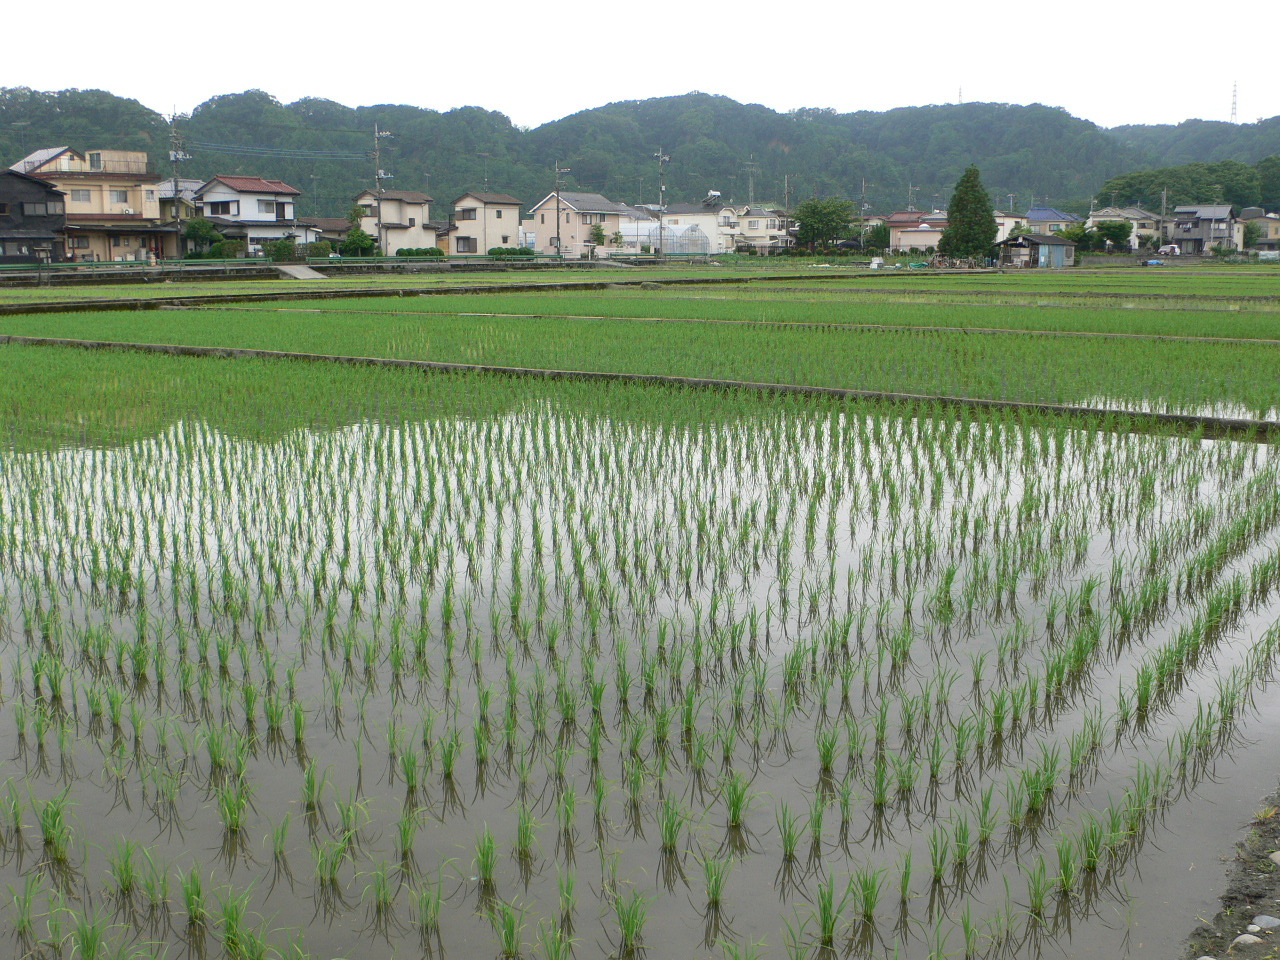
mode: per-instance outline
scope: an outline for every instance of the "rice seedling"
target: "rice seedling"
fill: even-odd
[[[614,912],[618,931],[619,944],[618,949],[620,954],[632,954],[643,946],[643,933],[648,913],[648,901],[636,890],[628,894],[615,897],[613,901]]]
[[[712,857],[706,857],[701,862],[703,870],[707,903],[709,908],[718,908],[722,905],[724,888],[733,864],[731,860]]]
[[[486,824],[477,838],[475,853],[475,867],[479,881],[483,887],[492,887],[494,883],[497,856],[496,851],[496,841],[493,834]]]

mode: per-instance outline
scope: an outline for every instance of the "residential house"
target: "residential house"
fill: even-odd
[[[1175,208],[1173,219],[1166,225],[1165,237],[1170,243],[1178,245],[1183,255],[1208,254],[1216,247],[1231,250],[1243,249],[1243,223],[1236,219],[1232,206],[1228,204],[1180,205]]]
[[[947,223],[947,211],[933,211],[927,212],[911,210],[893,212],[883,219],[889,228],[889,249],[894,252],[921,251],[937,247]]]
[[[319,232],[313,223],[297,219],[295,213],[296,198],[301,195],[299,190],[280,180],[250,176],[218,175],[202,185],[195,194],[197,214],[211,220],[225,238],[245,240],[247,254],[259,255],[266,243],[281,239],[293,239],[300,243],[308,243],[318,238]]]
[[[450,252],[458,254],[485,254],[492,248],[518,247],[522,245],[520,209],[521,201],[507,194],[471,191],[454,200],[453,226]]]
[[[1247,207],[1242,210],[1239,219],[1243,225],[1255,224],[1257,229],[1257,236],[1249,248],[1262,252],[1274,252],[1280,250],[1280,214],[1272,213],[1268,214],[1261,207]]]
[[[1110,221],[1125,221],[1130,223],[1132,227],[1128,243],[1129,250],[1137,250],[1141,243],[1140,237],[1145,235],[1159,237],[1161,233],[1161,217],[1157,214],[1153,214],[1137,206],[1124,207],[1108,206],[1091,211],[1084,225],[1089,229],[1093,229],[1100,223]]]
[[[521,223],[522,229],[534,236],[537,252],[553,254],[560,251],[564,257],[573,258],[607,255],[614,236],[621,232],[622,224],[643,218],[635,209],[611,200],[597,193],[563,191],[558,194],[553,192],[531,208],[529,217]],[[596,226],[602,227],[606,250],[597,252],[591,245],[592,228]]]
[[[712,191],[699,203],[668,203],[663,213],[664,224],[676,228],[695,226],[708,238],[710,254],[734,252],[741,227],[740,220],[741,208],[729,203],[720,201],[718,192]],[[644,208],[644,214],[648,216],[657,211]],[[637,229],[631,233],[640,233],[639,226],[644,221],[637,221]]]
[[[436,246],[436,231],[429,225],[429,205],[433,199],[423,192],[406,190],[384,190],[379,193],[367,189],[355,198],[355,203],[365,211],[360,223],[360,228],[378,240],[378,247],[385,255],[394,255],[402,248],[417,249]]]
[[[1050,234],[1057,233],[1070,227],[1084,225],[1084,219],[1078,215],[1061,211],[1051,207],[1043,206],[1032,206],[1023,217],[1026,228],[1031,234]]]
[[[997,232],[995,240],[997,244],[1003,241],[1016,231],[1021,230],[1024,225],[1023,217],[1017,214],[996,209],[993,213],[997,226]]]
[[[65,146],[36,150],[9,169],[49,182],[66,196],[66,254],[69,260],[132,260],[163,256],[163,238],[174,230],[161,224],[159,201],[160,179],[144,151],[92,150],[82,153]]]
[[[1006,239],[997,245],[1000,249],[999,264],[1004,267],[1027,268],[1059,268],[1073,265],[1075,260],[1075,244],[1066,238],[1055,234],[1023,234]]]
[[[164,226],[172,228],[172,233],[165,234],[162,239],[164,257],[169,258],[181,258],[190,248],[190,243],[182,235],[185,225],[196,216],[195,194],[203,184],[202,180],[190,178],[171,178],[160,182],[158,189],[160,213],[160,218]]]
[[[0,263],[61,262],[65,256],[64,238],[66,225],[65,200],[64,194],[46,181],[11,170],[2,170],[0,174]]]
[[[733,237],[734,243],[733,249],[745,250],[750,249],[761,255],[774,253],[785,247],[793,246],[794,240],[788,230],[788,219],[783,211],[765,206],[754,206],[748,205],[741,208],[738,218],[739,226],[737,234]]]
[[[334,218],[330,217],[308,217],[309,222],[314,224],[319,233],[318,239],[329,241],[336,253],[352,227],[351,221],[345,217]]]

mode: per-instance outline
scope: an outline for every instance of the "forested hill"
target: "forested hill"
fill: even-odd
[[[1109,132],[1124,146],[1148,157],[1155,166],[1170,166],[1198,162],[1234,160],[1252,163],[1280,153],[1280,116],[1251,123],[1235,124],[1219,121],[1189,120],[1177,125],[1135,125],[1112,128]]]
[[[394,135],[383,140],[382,168],[394,176],[387,187],[425,190],[437,199],[436,214],[446,215],[449,203],[466,189],[483,189],[512,193],[531,205],[553,189],[555,161],[570,168],[564,188],[595,190],[625,202],[655,202],[658,149],[669,155],[667,201],[693,201],[716,189],[727,199],[778,202],[814,195],[861,195],[878,211],[906,205],[909,187],[918,206],[946,202],[964,166],[975,161],[996,203],[1023,208],[1032,200],[1065,207],[1084,205],[1109,177],[1155,163],[1150,128],[1129,128],[1129,141],[1054,107],[975,103],[841,114],[820,108],[784,113],[702,93],[609,104],[525,131],[502,114],[472,106],[441,112],[402,104],[352,108],[327,100],[305,99],[285,105],[259,90],[210,98],[178,125],[191,160],[180,167],[182,176],[205,178],[220,172],[278,177],[303,190],[305,215],[343,215],[355,194],[371,185],[374,167],[371,155],[375,125]],[[0,88],[0,158],[6,166],[37,147],[67,144],[80,150],[105,146],[146,150],[168,174],[168,121],[141,104],[100,91],[37,92],[24,88]]]

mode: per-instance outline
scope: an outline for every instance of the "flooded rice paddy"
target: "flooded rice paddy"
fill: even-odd
[[[1210,910],[1222,852],[1280,761],[1268,731],[1280,566],[1280,454],[1274,446],[1124,432],[1066,420],[953,415],[784,397],[698,420],[677,415],[681,392],[627,386],[650,405],[634,417],[559,406],[554,387],[537,387],[524,407],[497,415],[384,418],[251,440],[190,417],[129,443],[7,450],[0,462],[0,840],[5,922],[18,956],[534,957],[1171,956],[1197,910]]]

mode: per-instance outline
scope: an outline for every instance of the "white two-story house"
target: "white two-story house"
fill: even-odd
[[[261,254],[264,243],[292,237],[297,243],[309,243],[319,239],[319,231],[314,223],[297,219],[295,203],[301,192],[283,181],[249,176],[218,175],[206,182],[194,195],[197,214],[212,221],[224,238],[245,240],[248,254]]]
[[[379,194],[367,189],[354,199],[364,212],[360,222],[361,229],[378,240],[380,248],[385,255],[395,255],[400,249],[418,249],[437,246],[437,232],[429,222],[429,204],[433,199],[421,191],[401,190],[384,190]]]

